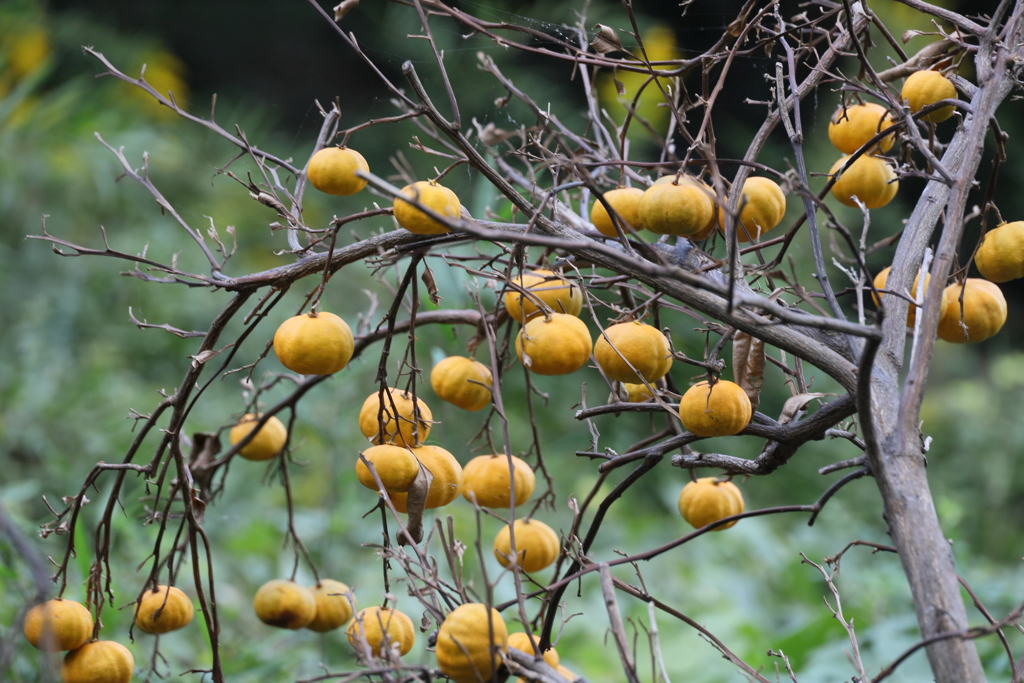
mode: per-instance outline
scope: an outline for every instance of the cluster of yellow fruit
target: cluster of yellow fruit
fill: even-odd
[[[61,665],[61,675],[63,683],[129,683],[134,672],[134,658],[126,647],[115,641],[90,641],[94,630],[94,621],[89,610],[83,604],[70,600],[58,598],[34,606],[26,614],[23,627],[25,638],[37,649],[48,652],[68,651]],[[142,631],[152,634],[161,634],[182,628],[192,622],[194,610],[191,600],[177,587],[159,585],[155,589],[146,591],[137,605],[134,624]]]
[[[656,234],[684,236],[696,241],[708,238],[717,227],[723,234],[725,227],[724,209],[715,207],[715,192],[711,187],[690,176],[680,174],[663,176],[656,181],[646,190],[635,188],[618,188],[604,193],[604,201],[634,229],[646,229]],[[785,195],[777,183],[765,177],[751,177],[743,184],[737,228],[738,241],[744,242],[756,239],[779,224],[784,216],[786,208]],[[605,204],[596,200],[591,210],[591,221],[598,231],[609,237],[616,237],[618,233]]]
[[[963,283],[953,283],[945,288],[940,303],[940,314],[937,335],[942,340],[953,343],[974,343],[986,340],[998,333],[1007,319],[1007,306],[1004,296],[997,285],[987,280],[968,277]],[[874,287],[880,291],[885,288],[891,267],[885,267],[874,279]],[[915,325],[917,305],[912,303],[909,307],[906,325],[911,328]],[[916,299],[919,275],[915,279],[911,294]],[[931,276],[925,277],[925,287],[929,281]],[[963,305],[961,310],[960,298],[962,294]],[[964,319],[961,327],[961,314]]]
[[[351,148],[326,147],[314,154],[307,167],[307,177],[313,187],[324,193],[340,196],[349,196],[365,188],[367,180],[358,176],[356,171],[369,172],[369,167],[363,156]],[[462,208],[458,198],[451,190],[433,181],[419,181],[406,186],[400,191],[404,198],[417,202],[451,221],[457,221],[461,216]],[[393,208],[394,216],[399,225],[410,232],[423,235],[442,234],[448,232],[449,228],[408,201],[399,197],[394,199]]]
[[[263,584],[255,594],[253,603],[255,612],[259,619],[268,625],[293,630],[304,628],[321,633],[336,629],[351,620],[355,604],[355,596],[345,583],[329,579],[322,579],[314,586],[306,588],[291,580],[275,579]]]
[[[854,196],[869,209],[879,208],[889,203],[898,192],[895,169],[878,155],[889,151],[895,142],[895,133],[890,133],[874,143],[868,151],[853,162],[833,184],[831,192],[844,206],[857,207]],[[829,139],[835,147],[846,155],[834,163],[829,172],[833,176],[845,165],[850,155],[869,143],[894,122],[888,111],[878,104],[867,103],[840,107],[831,118],[828,130]],[[953,83],[939,72],[926,70],[913,73],[906,80],[901,91],[901,97],[913,114],[942,100],[957,97]],[[944,106],[920,118],[935,123],[948,119],[953,114],[954,106]]]

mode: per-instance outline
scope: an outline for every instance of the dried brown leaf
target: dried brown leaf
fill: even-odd
[[[760,392],[764,382],[764,370],[766,362],[764,348],[764,342],[743,332],[736,332],[733,339],[733,369],[735,382],[744,390],[750,400],[753,410],[758,409]]]
[[[625,51],[615,30],[608,26],[600,24],[597,24],[593,27],[598,30],[590,44],[599,54],[604,55],[612,52]]]
[[[423,538],[423,516],[426,501],[432,479],[432,472],[419,462],[419,473],[408,491],[406,504],[407,512],[407,521],[406,528],[413,542],[418,544]],[[398,540],[400,545],[407,545],[407,539],[400,535]]]
[[[826,396],[822,393],[803,393],[791,397],[785,403],[781,414],[778,420],[780,424],[785,424],[795,419],[800,412],[804,410],[812,400]]]
[[[424,263],[424,269],[421,275],[421,278],[428,291],[428,295],[431,303],[437,306],[442,298],[438,295],[438,289],[431,269]]]

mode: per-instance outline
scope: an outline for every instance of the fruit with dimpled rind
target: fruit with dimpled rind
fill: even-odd
[[[92,636],[94,625],[92,616],[88,609],[80,603],[70,600],[58,598],[35,605],[25,615],[23,626],[24,635],[33,647],[43,651],[52,652],[75,649],[81,646]]]
[[[520,558],[519,565],[523,571],[532,572],[543,570],[554,562],[560,551],[560,543],[558,535],[550,526],[536,519],[517,519],[514,523],[516,550],[516,556]],[[510,526],[506,525],[498,532],[493,544],[493,550],[496,558],[503,567],[508,568],[513,564],[510,559],[512,555]]]
[[[640,223],[638,210],[639,202],[645,191],[639,188],[618,188],[604,193],[604,198],[619,215],[624,220],[635,229],[640,229]],[[591,222],[597,230],[606,236],[614,238],[619,237],[609,213],[602,202],[595,199],[591,212]],[[626,235],[630,234],[629,230],[622,226]]]
[[[282,421],[275,416],[270,416],[252,439],[238,451],[239,456],[250,461],[263,461],[271,459],[279,453],[287,441],[287,430]],[[231,445],[235,445],[244,439],[253,429],[261,417],[261,414],[245,414],[237,424],[232,427],[229,433],[229,438]]]
[[[665,376],[671,368],[673,360],[668,340],[662,332],[653,326],[633,321],[609,326],[594,344],[593,354],[598,365],[609,379],[625,383],[639,383],[641,377],[651,384]]]
[[[956,99],[957,95],[956,88],[950,80],[937,71],[923,70],[912,73],[905,81],[901,91],[901,100],[905,100],[911,112],[916,113],[925,107],[945,99]],[[944,121],[952,116],[955,110],[954,105],[948,105],[940,108],[922,117],[923,120],[935,123]]]
[[[431,428],[432,414],[425,402],[417,396],[414,404],[412,393],[389,387],[383,395],[378,391],[369,395],[360,409],[359,424],[362,434],[378,445],[385,443],[414,447],[420,445],[428,436]],[[383,420],[383,435],[381,431],[381,416]],[[383,401],[383,414],[380,413]],[[394,416],[397,410],[397,422]],[[418,420],[414,415],[418,411]]]
[[[294,630],[302,628],[312,622],[316,614],[316,600],[310,590],[290,580],[271,580],[261,586],[254,597],[254,609],[260,620],[269,625]]]
[[[70,652],[65,656],[61,666],[61,676],[63,683],[130,683],[134,672],[134,659],[130,651],[123,645],[114,641],[95,641],[89,642]]]
[[[474,458],[467,463],[464,469],[462,495],[471,502],[476,501],[478,506],[490,508],[510,508],[511,498],[508,459],[503,455],[482,455]],[[535,488],[535,474],[528,464],[516,456],[511,456],[514,472],[515,503],[518,507],[527,501]]]
[[[834,147],[845,154],[854,153],[883,130],[893,124],[892,118],[884,107],[875,103],[864,103],[844,107],[840,106],[831,117],[828,129],[828,136]],[[872,153],[877,150],[888,153],[895,141],[895,133],[890,133],[868,151]]]
[[[498,649],[504,652],[507,648],[507,628],[500,614],[494,609],[478,603],[468,603],[458,607],[446,617],[438,631],[435,651],[439,669],[456,683],[478,683],[478,679],[484,681],[491,680],[494,670],[502,663]]]
[[[355,604],[355,597],[347,585],[339,581],[328,579],[321,579],[319,583],[309,588],[314,597],[316,605],[316,613],[314,619],[305,627],[310,630],[321,633],[337,629],[348,622],[352,617]]]
[[[552,271],[544,269],[537,269],[525,273],[513,280],[514,284],[530,292],[529,296],[509,287],[503,297],[504,305],[509,316],[522,323],[546,311],[534,300],[538,299],[554,313],[563,313],[577,317],[583,309],[583,292],[579,286],[559,276]]]
[[[1024,277],[1024,220],[1002,224],[986,233],[984,239],[975,256],[975,263],[983,277],[992,282],[1000,283]]]
[[[435,365],[430,374],[431,386],[439,398],[460,408],[471,411],[477,411],[491,405],[492,374],[489,368],[475,359],[459,356],[449,356]]]
[[[873,281],[875,289],[880,291],[886,288],[888,275],[891,270],[891,266],[885,268],[876,275]],[[911,328],[915,326],[917,305],[915,304],[909,304],[907,318],[907,327]],[[909,293],[912,298],[916,298],[919,281],[919,275],[915,277],[912,289]],[[940,303],[940,318],[944,313],[948,304],[944,296]],[[930,281],[930,275],[926,275],[925,284],[925,291]],[[872,297],[877,305],[879,305],[879,298],[872,293]],[[881,297],[883,301],[886,295],[882,293]]]
[[[349,196],[362,190],[367,185],[367,180],[358,177],[355,171],[369,172],[368,164],[361,154],[349,148],[328,147],[318,151],[310,160],[307,169],[307,177],[311,185],[318,190],[325,193],[340,196]]]
[[[347,628],[347,637],[350,643],[358,652],[362,652],[364,638],[374,657],[379,657],[387,639],[390,648],[397,648],[400,657],[406,654],[412,649],[415,639],[415,628],[411,618],[396,609],[376,607],[361,609]]]
[[[425,509],[431,509],[447,505],[457,498],[461,490],[463,481],[463,469],[454,456],[446,450],[440,447],[432,445],[427,445],[412,449],[417,458],[431,473],[432,477],[425,504]],[[407,513],[407,493],[395,493],[390,495],[393,504],[397,511],[403,513]]]
[[[890,202],[895,196],[898,190],[899,183],[895,181],[896,175],[892,167],[881,158],[870,155],[863,155],[855,160],[832,186],[831,194],[844,205],[857,208],[857,203],[853,200],[854,195],[869,209],[881,208]],[[835,174],[846,162],[849,157],[845,156],[834,163],[829,172],[830,176]]]
[[[338,372],[346,366],[354,353],[354,340],[351,330],[345,321],[332,313],[321,311],[315,315],[303,314],[292,317],[280,325],[275,334],[273,344],[275,353],[282,364],[291,371],[304,375],[328,375]]]
[[[401,195],[418,202],[452,221],[458,221],[461,215],[462,207],[456,194],[448,188],[431,181],[418,181],[402,189]],[[394,216],[399,225],[414,234],[425,235],[443,234],[449,232],[449,228],[406,200],[396,197],[393,203]]]
[[[713,476],[692,481],[685,485],[679,497],[678,507],[682,516],[692,527],[701,528],[711,523],[744,511],[744,502],[739,488],[729,481],[720,481]],[[714,528],[714,531],[720,531],[735,525],[738,519]]]
[[[694,179],[685,176],[677,182],[673,181],[654,184],[644,192],[638,207],[639,220],[644,228],[657,234],[668,234],[680,236],[692,236],[702,232],[714,218],[714,203],[706,188]]]
[[[998,285],[983,279],[968,278],[963,287],[957,282],[943,290],[947,305],[938,325],[938,336],[945,341],[955,343],[971,343],[984,341],[997,334],[1007,320],[1007,303]],[[961,307],[959,300],[963,289],[963,319],[967,329],[966,334],[960,325]]]
[[[532,642],[530,636],[524,632],[517,632],[508,634],[507,647],[517,649],[529,655],[535,655],[534,642],[539,643],[539,638],[535,637]],[[558,667],[560,660],[559,656],[555,648],[552,647],[543,653],[543,659],[550,667]]]
[[[419,472],[419,463],[413,452],[405,447],[388,444],[369,447],[361,453],[362,457],[356,460],[356,472],[359,482],[366,487],[376,491],[378,487],[370,470],[363,461],[363,457],[372,464],[386,491],[390,494],[408,491]]]
[[[746,179],[743,186],[741,200],[737,207],[740,213],[736,226],[737,241],[744,242],[759,238],[780,223],[785,214],[786,208],[785,195],[780,186],[769,178],[754,176]],[[721,233],[725,235],[725,209],[720,207],[718,213],[718,225]]]
[[[750,421],[752,414],[752,407],[748,396],[740,386],[727,380],[719,380],[711,387],[706,380],[690,387],[680,400],[679,415],[684,427],[693,434],[704,437],[727,436],[739,433]]]
[[[545,317],[538,317],[531,320],[524,325],[516,339],[516,350],[520,360],[534,373],[548,376],[569,374],[583,367],[590,358],[592,343],[589,331],[585,323],[577,317],[566,314],[552,314]]]
[[[139,603],[135,617],[135,623],[143,631],[152,634],[161,634],[182,628],[192,621],[194,614],[194,609],[191,599],[182,591],[176,587],[159,585],[156,592],[148,589],[144,592]]]

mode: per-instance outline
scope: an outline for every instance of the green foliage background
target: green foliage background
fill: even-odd
[[[124,277],[131,264],[100,258],[65,259],[25,235],[38,235],[43,214],[50,234],[100,249],[102,225],[111,248],[202,269],[182,230],[130,179],[120,183],[117,160],[92,137],[95,131],[139,167],[147,153],[150,177],[193,227],[236,231],[239,249],[228,270],[237,275],[288,263],[285,238],[267,227],[276,217],[218,170],[236,153],[223,139],[160,110],[119,81],[92,78],[101,69],[78,49],[91,43],[129,74],[148,62],[150,77],[161,67],[191,111],[202,113],[207,93],[186,94],[187,78],[174,55],[150,36],[126,35],[79,16],[18,0],[0,8],[0,292],[0,473],[0,506],[40,555],[61,558],[66,537],[38,538],[35,530],[49,519],[43,496],[53,505],[75,492],[96,461],[120,461],[133,436],[129,410],[146,413],[179,382],[197,341],[132,326],[127,316],[202,331],[228,295]],[[705,536],[637,568],[651,593],[705,625],[753,666],[775,667],[766,649],[786,652],[803,683],[848,679],[848,640],[821,599],[827,592],[821,577],[800,556],[819,562],[854,539],[886,543],[879,498],[869,478],[843,489],[812,528],[803,515],[750,519],[725,533]],[[1001,335],[979,347],[938,346],[923,417],[937,507],[964,577],[996,616],[1021,602],[1022,436],[1017,408],[1024,400],[1024,353],[1020,348],[1019,288],[1010,285],[1011,321]],[[264,466],[242,461],[231,466],[224,495],[207,511],[206,526],[214,545],[225,664],[231,681],[295,680],[355,666],[342,633],[278,632],[255,620],[250,599],[260,583],[290,574],[294,553],[283,545],[286,518],[283,490]],[[310,393],[301,404],[294,439],[296,524],[323,575],[352,584],[363,607],[379,601],[384,584],[372,544],[380,542],[379,516],[361,517],[376,501],[354,478],[353,459],[365,443],[356,426],[357,407],[374,388],[376,346],[354,364]],[[858,548],[846,557],[838,584],[870,671],[876,672],[915,641],[918,630],[898,559]],[[547,400],[535,399],[545,461],[555,477],[556,506],[540,517],[563,532],[572,520],[567,500],[584,496],[596,480],[596,464],[573,454],[591,447],[587,426],[572,419],[585,381],[591,406],[605,399],[598,373],[589,368],[567,377],[534,379]],[[519,104],[496,108],[504,91],[474,67],[467,55],[484,48],[518,84],[572,125],[583,125],[565,91],[569,70],[539,71],[527,57],[439,30],[439,39],[459,66],[454,78],[465,115],[509,129],[533,121]],[[674,508],[687,474],[663,464],[616,503],[592,557],[603,560],[664,544],[689,530]],[[35,588],[29,566],[8,536],[0,536],[0,668],[0,678],[14,682],[57,680],[56,661],[22,643],[18,621]],[[564,665],[597,683],[620,680],[595,576],[566,594],[568,622],[558,644]],[[748,508],[813,502],[838,475],[818,476],[818,467],[857,454],[847,442],[812,443],[772,477],[741,482]],[[140,524],[146,510],[144,482],[130,479],[114,526],[113,585],[121,608],[139,592],[145,573],[135,571],[150,550],[156,529]],[[302,163],[315,139],[318,122],[279,120],[260,102],[237,96],[220,98],[217,121],[240,125],[259,146]],[[675,681],[737,681],[742,677],[693,631],[659,613],[658,626],[670,678]],[[414,14],[402,5],[360,8],[382,32],[364,40],[389,68],[408,56],[430,69],[422,43],[385,38],[417,31]],[[403,124],[360,132],[352,141],[381,175],[399,150],[424,177],[436,162],[406,146],[416,128]],[[385,306],[389,290],[357,264],[330,281],[323,305],[354,323],[375,294]],[[186,427],[189,434],[224,429],[245,409],[238,374],[212,384]],[[464,464],[482,445],[470,443],[482,420],[435,399],[432,441],[451,450]],[[161,638],[162,674],[209,666],[209,649],[201,618],[189,628]],[[836,96],[824,94],[807,115],[809,166],[823,172],[835,157],[823,130]],[[491,188],[461,168],[448,178],[474,216],[509,212]],[[66,596],[82,600],[100,504],[84,511]],[[309,192],[305,218],[314,227],[380,200],[366,193],[343,199]],[[438,513],[453,516],[457,533],[466,544],[465,573],[482,590],[473,510],[461,499]],[[503,384],[517,451],[530,442],[524,378],[515,366]],[[238,365],[255,361],[278,323],[298,308],[307,285],[293,290],[237,355]],[[595,418],[603,447],[621,450],[647,432],[647,417]],[[102,635],[128,644],[142,668],[155,647],[150,635],[127,642],[130,612],[107,608]],[[419,329],[421,359],[465,352],[467,330]],[[49,52],[28,71],[17,74],[11,45],[32,29],[42,31]],[[432,264],[446,307],[472,306],[464,272]],[[911,183],[892,206],[873,214],[872,238],[893,234],[916,198]],[[651,680],[645,604],[619,598],[640,644],[642,676]],[[699,356],[704,346],[693,319],[668,319],[677,348]],[[761,410],[776,416],[788,394],[780,372],[770,370]],[[1007,678],[1008,663],[994,638],[978,642],[991,678]],[[570,23],[574,16],[552,3],[515,7],[516,16]],[[752,457],[762,444],[747,436],[703,444],[702,449]],[[738,114],[717,122],[720,139],[747,141],[750,123]],[[926,660],[920,652],[899,670],[899,681],[930,681]],[[391,227],[390,221],[367,221],[338,236],[345,243]],[[490,577],[500,572],[487,547],[500,524],[486,517],[481,541]],[[419,616],[421,610],[392,573],[398,607]],[[764,160],[785,168],[790,150],[779,136]],[[1009,192],[999,202],[1005,217],[1022,216],[1021,198]],[[1007,105],[1011,149],[1018,148],[1019,106]],[[914,19],[882,3],[875,9],[902,28]],[[590,18],[624,25],[614,6],[600,6]],[[1003,178],[1021,177],[1024,154],[1011,154]],[[433,662],[423,633],[408,661]],[[809,256],[797,246],[794,267],[809,282]],[[282,370],[272,354],[258,366],[255,379]],[[391,106],[378,98],[359,115],[389,115]],[[111,478],[106,476],[88,498],[104,502]],[[507,575],[495,588],[498,601],[513,595]],[[676,383],[686,386],[690,368],[676,366]],[[283,385],[264,397],[268,405],[286,395]],[[836,390],[824,377],[816,377],[813,390]],[[634,584],[642,580],[628,568],[616,574]],[[841,210],[846,225],[859,226],[858,216]],[[619,471],[603,485],[604,494],[625,474]],[[231,166],[237,175],[254,169],[240,161]],[[887,265],[884,251],[873,256],[872,266]],[[345,126],[361,120],[346,111]]]

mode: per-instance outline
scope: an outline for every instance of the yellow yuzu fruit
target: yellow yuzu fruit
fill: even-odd
[[[457,498],[461,490],[463,481],[463,469],[456,458],[449,451],[431,444],[411,449],[416,457],[431,473],[432,477],[425,504],[425,509],[431,509],[447,505]],[[389,492],[393,504],[397,511],[403,513],[407,513],[407,502],[408,494],[397,492],[392,494]]]
[[[84,605],[75,601],[58,598],[35,605],[26,613],[23,624],[23,631],[26,638],[32,646],[43,651],[52,652],[78,649],[93,635],[94,623],[91,613]]]
[[[337,315],[321,311],[315,314],[302,314],[288,319],[279,326],[274,336],[274,351],[281,363],[291,371],[304,375],[328,375],[339,371],[345,367],[354,353],[354,339],[348,324]]]
[[[194,614],[194,609],[191,599],[182,591],[176,587],[160,585],[155,592],[148,588],[140,599],[135,616],[135,623],[142,631],[152,634],[161,634],[182,628],[192,621]]]
[[[359,416],[359,424],[362,434],[377,444],[386,443],[412,447],[418,446],[428,437],[431,428],[432,414],[425,402],[418,397],[413,402],[413,396],[410,392],[389,388],[383,394],[378,391],[368,396],[361,408]]]
[[[673,361],[670,345],[665,335],[657,328],[635,321],[610,325],[598,338],[593,350],[593,354],[598,365],[609,379],[625,383],[639,383],[641,377],[651,384],[665,376],[671,368]]]
[[[984,239],[975,256],[975,263],[983,277],[992,282],[1000,283],[1024,277],[1024,220],[1002,224],[985,234]]]
[[[407,447],[389,444],[371,446],[360,455],[372,464],[385,489],[389,494],[408,491],[419,472],[419,462],[411,450]],[[358,481],[366,487],[376,491],[378,487],[369,469],[362,459],[357,459],[355,467]]]
[[[838,150],[848,155],[854,153],[879,133],[893,123],[892,117],[884,107],[875,103],[864,103],[844,107],[840,106],[831,117],[828,129],[829,139]],[[891,149],[895,141],[895,133],[890,133],[872,148],[886,153]]]
[[[264,461],[272,458],[279,453],[287,441],[288,433],[282,421],[275,416],[270,416],[266,422],[249,442],[238,451],[239,456],[252,461]],[[245,414],[239,422],[230,429],[229,436],[230,445],[235,445],[244,439],[255,427],[261,416],[260,414]]]
[[[361,154],[350,148],[327,147],[320,150],[310,159],[307,169],[307,177],[311,185],[318,190],[325,193],[340,196],[348,196],[363,190],[368,181],[357,176],[355,171],[369,172],[368,164]]]
[[[543,317],[536,317],[525,324],[516,339],[516,351],[521,362],[532,371],[541,375],[560,375],[572,373],[584,366],[590,358],[592,341],[586,324],[575,316],[558,313]]]
[[[749,398],[743,389],[735,383],[720,379],[712,386],[705,380],[690,387],[681,399],[679,409],[680,418],[684,427],[693,434],[704,437],[727,436],[736,434],[749,424],[753,412]]]
[[[720,481],[713,476],[692,481],[685,485],[679,497],[678,508],[685,521],[695,528],[701,528],[711,523],[744,511],[744,502],[739,488],[729,481]],[[714,528],[714,531],[720,531],[735,525],[738,519]]]
[[[477,411],[491,405],[492,372],[489,368],[475,359],[459,356],[449,356],[435,365],[431,371],[430,380],[434,392],[443,400],[466,410]]]
[[[953,83],[939,72],[928,70],[921,70],[913,73],[905,79],[901,92],[901,99],[906,102],[911,112],[916,113],[925,107],[945,99],[956,99],[958,93]],[[952,104],[938,109],[921,118],[934,123],[941,122],[951,117],[956,109]]]
[[[1007,320],[1007,303],[999,287],[995,284],[984,279],[968,278],[963,286],[956,282],[943,290],[947,305],[938,325],[938,337],[948,342],[957,343],[980,342],[988,339],[998,333]],[[961,327],[961,305],[959,301],[962,291],[963,295],[962,315],[966,331]]]
[[[583,302],[583,290],[577,285],[547,269],[536,269],[523,274],[512,281],[521,288],[529,291],[529,296],[510,287],[504,294],[503,301],[509,316],[522,323],[546,310],[536,302],[537,298],[552,312],[578,316],[582,310]]]
[[[635,229],[640,229],[638,208],[639,202],[644,193],[643,189],[630,187],[632,188],[618,188],[604,193],[604,198],[620,217]],[[617,237],[618,235],[610,215],[602,202],[595,199],[591,212],[591,222],[598,231],[609,237]],[[623,225],[623,229],[628,236],[629,232]]]
[[[452,221],[457,221],[461,218],[462,207],[456,194],[442,185],[428,181],[418,181],[402,189],[402,196],[415,201]],[[425,212],[404,199],[396,197],[393,203],[394,216],[399,225],[414,234],[425,235],[443,234],[449,232],[448,226],[430,216]]]
[[[882,208],[895,197],[899,186],[894,169],[883,159],[870,155],[863,155],[854,161],[831,187],[831,194],[845,206],[858,207],[853,197],[858,197],[868,209]],[[845,156],[834,163],[829,172],[833,176],[846,162],[849,157]]]
[[[510,479],[509,462],[505,455],[494,454],[477,456],[468,462],[463,471],[462,496],[482,507],[493,508],[511,508],[511,489],[513,480],[515,491],[515,503],[517,507],[527,502],[535,487],[535,474],[526,462],[515,456],[511,456],[515,480]]]

